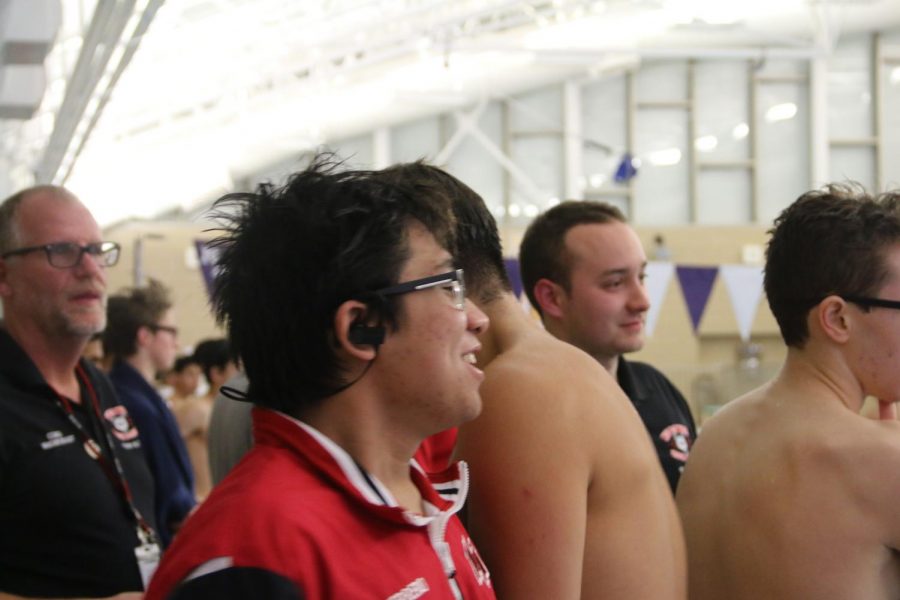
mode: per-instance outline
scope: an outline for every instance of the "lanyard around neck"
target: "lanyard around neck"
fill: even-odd
[[[156,542],[155,533],[143,517],[134,502],[133,495],[124,474],[123,468],[115,452],[114,441],[104,423],[96,393],[89,379],[80,364],[76,367],[76,376],[87,390],[91,401],[91,408],[104,435],[110,456],[108,458],[101,445],[89,433],[75,415],[69,399],[56,392],[56,402],[80,436],[88,455],[95,460],[109,480],[121,495],[135,519],[138,527],[138,533],[142,543]]]

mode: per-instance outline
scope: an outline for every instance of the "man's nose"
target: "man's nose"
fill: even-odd
[[[650,300],[645,286],[642,281],[638,281],[633,285],[629,299],[629,307],[636,312],[643,312],[648,310],[650,305]]]
[[[467,319],[467,328],[478,336],[489,328],[489,319],[485,313],[476,305],[471,300],[467,299],[465,304],[465,308]]]
[[[93,255],[88,252],[83,251],[80,256],[78,263],[72,268],[77,274],[92,276],[101,276],[105,281],[105,274],[106,266],[104,257],[101,255]]]

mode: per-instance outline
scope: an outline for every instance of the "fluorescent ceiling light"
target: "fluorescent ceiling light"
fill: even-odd
[[[717,147],[718,143],[718,138],[713,135],[707,135],[699,137],[695,141],[695,147],[698,151],[703,152],[711,152]]]
[[[605,182],[607,178],[604,174],[599,173],[595,173],[590,176],[589,181],[592,188],[600,188]]]
[[[791,102],[774,105],[767,110],[765,114],[765,120],[771,123],[781,121],[792,119],[796,116],[798,109],[797,105]]]
[[[673,166],[679,163],[682,157],[682,153],[680,149],[676,148],[669,148],[667,149],[653,151],[646,154],[646,158],[653,166]]]
[[[749,134],[749,124],[742,122],[735,126],[732,131],[732,137],[736,140],[740,140],[746,138]]]

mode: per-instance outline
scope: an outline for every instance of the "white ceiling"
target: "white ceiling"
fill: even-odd
[[[659,57],[826,56],[838,38],[851,32],[900,26],[900,0],[295,0],[63,0],[64,25],[57,46],[47,61],[50,80],[43,106],[31,121],[0,121],[0,170],[24,186],[31,172],[38,171],[40,179],[64,181],[89,204],[103,224],[131,215],[149,216],[174,205],[187,206],[228,188],[237,179],[321,143],[420,116],[451,110],[565,78],[592,78]],[[72,69],[90,39],[86,33],[95,3],[98,13],[121,3],[133,7],[104,75],[73,81]],[[95,96],[65,113],[67,90],[80,85]],[[140,35],[139,17],[145,11],[146,34]]]

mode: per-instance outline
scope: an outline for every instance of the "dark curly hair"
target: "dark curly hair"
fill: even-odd
[[[811,191],[802,195],[775,219],[767,249],[764,284],[770,308],[778,323],[783,339],[788,346],[802,348],[809,336],[807,317],[810,310],[829,295],[856,296],[874,296],[889,274],[884,258],[887,247],[900,241],[900,194],[893,192],[872,196],[857,184],[829,184],[824,189]]]

